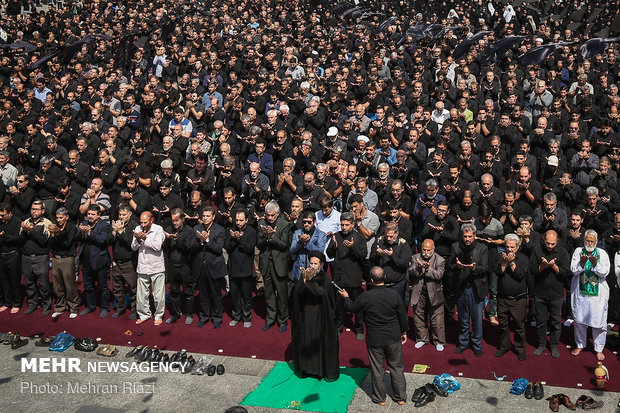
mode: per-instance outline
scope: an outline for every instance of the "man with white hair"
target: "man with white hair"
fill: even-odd
[[[574,331],[576,347],[572,352],[573,356],[580,354],[587,342],[587,327],[592,327],[594,347],[598,360],[602,361],[605,357],[603,353],[606,340],[607,320],[609,293],[609,286],[605,280],[610,270],[610,261],[606,250],[597,248],[598,234],[592,229],[585,231],[584,238],[584,247],[575,249],[572,256],[571,269],[573,276],[571,286],[571,298],[574,321]]]

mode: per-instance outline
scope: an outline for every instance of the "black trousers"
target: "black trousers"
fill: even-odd
[[[179,315],[182,313],[186,315],[190,315],[193,313],[194,293],[191,280],[191,273],[189,265],[185,264],[169,264],[167,269],[168,279],[170,286],[171,310],[171,314],[175,315]],[[181,286],[183,290],[181,294]],[[185,311],[182,310],[184,306]]]
[[[272,325],[276,320],[277,315],[277,324],[281,326],[287,324],[289,318],[288,303],[288,277],[278,277],[272,262],[270,259],[268,270],[263,275],[264,289],[266,301],[266,323]]]
[[[512,317],[514,328],[514,345],[515,349],[518,354],[524,354],[526,341],[525,334],[525,324],[527,309],[527,298],[525,295],[517,299],[510,299],[498,297],[497,304],[497,313],[500,331],[500,349],[508,350],[511,346],[510,335],[510,320]]]
[[[561,314],[563,298],[562,297],[556,298],[548,298],[535,296],[536,322],[536,327],[539,346],[546,344],[546,334],[548,330],[550,333],[550,344],[553,348],[558,346],[561,330]]]
[[[386,391],[384,378],[385,366],[386,361],[390,374],[391,385],[394,395],[394,401],[404,401],[407,399],[406,390],[406,383],[404,373],[404,365],[402,353],[402,346],[400,342],[379,346],[367,346],[368,351],[372,385],[372,402],[379,403],[385,401],[386,397]]]
[[[28,308],[36,308],[40,304],[44,310],[51,310],[51,299],[49,275],[49,256],[45,255],[40,255],[35,257],[22,256],[22,266],[25,282]]]
[[[109,265],[97,270],[94,270],[83,264],[82,269],[82,273],[84,284],[84,294],[86,307],[90,310],[94,311],[97,305],[96,301],[99,294],[100,298],[100,308],[103,310],[109,310],[110,296],[109,286],[110,274],[110,270]]]
[[[200,309],[199,316],[201,321],[208,322],[210,318],[214,324],[222,322],[223,307],[222,306],[221,288],[222,278],[215,279],[211,277],[205,265],[200,265],[197,282],[199,293]]]
[[[22,304],[21,283],[21,259],[19,251],[0,254],[0,306],[4,305],[8,307],[16,308],[20,308]]]
[[[254,277],[250,276],[241,277],[229,276],[230,288],[230,293],[232,300],[232,316],[233,320],[248,322],[251,322],[252,314],[252,290],[255,284]]]
[[[336,307],[335,309],[336,321],[339,331],[341,331],[343,327],[344,322],[345,306],[345,302],[343,298],[338,294],[336,294]],[[351,300],[354,301],[363,293],[362,287],[341,287],[346,290]],[[363,334],[364,330],[363,323],[363,316],[359,313],[355,313],[355,332]]]

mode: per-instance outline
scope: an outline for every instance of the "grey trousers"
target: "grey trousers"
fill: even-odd
[[[386,400],[386,391],[384,378],[385,366],[386,361],[390,375],[391,384],[394,394],[394,401],[404,401],[407,399],[406,390],[406,383],[404,375],[404,366],[401,343],[399,341],[392,344],[380,346],[367,346],[368,351],[372,385],[372,401],[378,404]]]
[[[153,274],[144,274],[138,273],[136,302],[137,300],[137,314],[142,321],[150,318],[152,316],[149,303],[149,286],[152,285],[152,289],[155,306],[155,312],[154,316],[155,320],[162,320],[165,312],[165,272]]]

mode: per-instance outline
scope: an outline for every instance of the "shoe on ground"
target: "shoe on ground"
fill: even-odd
[[[229,324],[230,327],[234,327],[238,324],[239,324],[240,321],[238,320],[232,320]]]
[[[565,327],[569,327],[573,325],[574,321],[572,318],[568,318],[568,320],[567,318],[563,324]]]
[[[25,313],[26,315],[29,314],[34,313],[32,312],[36,311],[37,307],[30,307],[26,309]]]
[[[534,389],[534,384],[530,382],[527,386],[525,390],[524,395],[526,399],[532,399],[534,396],[533,387]]]
[[[425,390],[425,387],[423,386],[418,388],[414,391],[411,401],[414,403],[415,403],[419,402],[424,394]]]
[[[135,313],[131,313],[129,317],[128,316],[129,320],[133,320],[137,319],[137,314]]]
[[[425,388],[424,387],[423,394],[418,402],[416,402],[414,406],[417,407],[422,407],[431,402],[434,401],[436,396],[434,392],[430,391],[429,391]]]
[[[534,355],[537,356],[539,356],[543,354],[545,352],[546,348],[546,346],[545,345],[541,345],[534,351]]]
[[[559,400],[558,395],[553,395],[548,398],[549,402],[549,409],[554,412],[559,412],[560,403]]]
[[[225,369],[223,365],[221,364],[219,364],[216,369],[217,375],[223,375],[225,373]]]
[[[170,324],[174,323],[179,319],[179,315],[173,315],[166,319],[166,324]]]
[[[109,310],[105,309],[103,310],[101,310],[100,317],[100,318],[104,319],[102,318],[107,318],[108,314],[109,314]]]
[[[517,357],[519,361],[525,361],[526,359],[526,354],[524,353],[520,353],[516,355],[518,356]]]
[[[357,333],[356,335],[356,339],[359,341],[363,341],[364,339],[364,333]]]
[[[576,410],[576,406],[570,399],[570,397],[562,393],[558,394],[557,395],[559,404],[564,406],[568,408],[570,410]]]
[[[212,376],[215,375],[216,371],[216,366],[214,365],[209,365],[208,369],[207,370],[207,374],[208,376]]]
[[[71,313],[69,316],[70,319],[73,319],[78,317],[78,314],[76,313]]]
[[[444,345],[440,344],[438,344],[435,346],[437,351],[440,352],[444,351]]]
[[[479,350],[474,350],[474,355],[477,357],[482,357],[483,355],[483,354],[482,350],[478,349]]]
[[[273,324],[266,323],[262,328],[263,331],[266,331],[270,329],[273,325]]]
[[[287,330],[287,326],[286,324],[279,326],[279,332],[281,333],[285,333]]]
[[[20,334],[15,334],[13,338],[13,340],[11,344],[11,348],[14,350],[18,349],[28,344],[30,340],[26,339],[22,339],[19,335]]]
[[[118,312],[119,311],[115,312],[112,316],[112,318],[116,319],[117,318],[124,313],[124,311]]]
[[[208,320],[201,320],[197,323],[197,327],[201,328],[201,327],[205,326],[208,322]]]
[[[48,316],[51,312],[51,310],[49,309],[44,309],[42,312],[43,316]]]
[[[193,316],[191,315],[186,315],[185,318],[185,325],[191,325],[193,322]]]
[[[56,318],[64,313],[65,312],[57,312],[59,311],[55,312],[52,314],[52,318]]]
[[[417,349],[419,349],[423,347],[426,343],[422,341],[419,341],[415,343],[414,347]]]
[[[217,329],[221,328],[221,322],[214,322],[213,325],[213,329]]]
[[[454,351],[455,354],[460,354],[464,352],[466,348],[462,347],[456,347]]]
[[[558,358],[560,357],[560,353],[557,346],[552,346],[550,349],[551,354],[553,358]]]
[[[500,349],[495,353],[495,357],[502,357],[509,351],[506,349]]]
[[[250,328],[252,324],[250,321],[247,321],[243,323],[243,327],[246,328]]]
[[[84,316],[92,312],[94,312],[94,309],[85,308],[80,314],[80,316]]]
[[[540,400],[544,398],[544,390],[543,386],[540,382],[536,382],[533,387],[533,391],[534,399],[536,400]]]

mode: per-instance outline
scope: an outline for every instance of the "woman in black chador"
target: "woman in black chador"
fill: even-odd
[[[330,279],[322,269],[325,259],[323,252],[314,251],[309,254],[309,268],[302,270],[302,277],[295,288],[292,330],[292,340],[295,372],[302,377],[310,376],[330,380],[336,380],[339,376],[339,346],[337,330],[335,319],[335,291]]]

